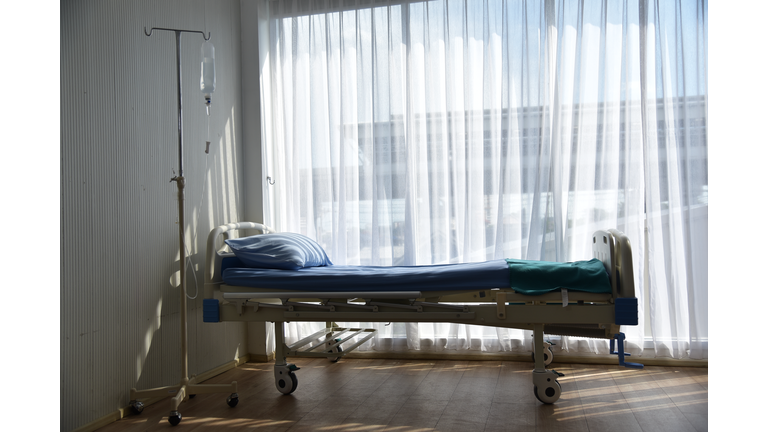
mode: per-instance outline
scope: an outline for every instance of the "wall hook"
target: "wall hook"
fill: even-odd
[[[266,179],[268,183],[268,184],[273,185],[275,184],[275,181],[270,177],[272,176],[267,176]]]

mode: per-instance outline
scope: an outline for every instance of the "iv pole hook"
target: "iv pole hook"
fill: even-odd
[[[208,32],[208,36],[206,37],[205,33],[201,31],[187,30],[178,29],[162,28],[151,28],[149,32],[147,32],[147,28],[145,26],[144,28],[144,32],[146,36],[151,36],[153,30],[173,31],[176,32],[196,33],[200,33],[206,41],[210,40],[210,32]]]

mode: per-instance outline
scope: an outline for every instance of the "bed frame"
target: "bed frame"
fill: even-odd
[[[548,342],[544,341],[544,334],[611,339],[611,353],[618,355],[620,366],[643,368],[640,364],[624,362],[624,335],[620,330],[620,325],[638,325],[638,304],[635,296],[631,246],[627,237],[617,230],[597,231],[592,238],[593,257],[602,261],[609,274],[612,292],[608,294],[585,293],[572,291],[534,296],[520,294],[509,288],[458,291],[400,292],[330,292],[322,293],[230,286],[223,283],[221,277],[221,259],[233,255],[223,241],[237,231],[246,230],[262,233],[274,232],[264,225],[250,222],[224,224],[214,229],[208,238],[205,268],[204,322],[274,322],[276,346],[274,373],[277,390],[288,395],[297,389],[296,366],[286,361],[287,357],[324,357],[336,361],[374,336],[376,329],[338,327],[334,322],[444,322],[532,330],[534,368],[532,374],[535,397],[544,404],[556,403],[562,393],[558,379],[562,374],[546,368],[553,356]],[[326,322],[326,328],[289,346],[285,344],[284,323],[291,321]]]

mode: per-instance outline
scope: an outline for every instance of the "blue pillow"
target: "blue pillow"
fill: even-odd
[[[275,233],[271,234],[265,234],[235,239],[228,239],[224,242],[231,248],[237,258],[241,260],[246,266],[256,268],[267,268],[295,270],[300,268],[332,265],[323,248],[313,240],[303,235],[296,233]]]

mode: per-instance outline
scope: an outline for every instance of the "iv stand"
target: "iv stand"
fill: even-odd
[[[181,327],[181,382],[176,385],[144,390],[130,389],[130,404],[135,414],[143,412],[144,404],[137,399],[164,397],[176,393],[171,399],[171,411],[168,419],[170,424],[174,426],[180,423],[182,417],[178,410],[180,403],[198,394],[232,392],[227,399],[227,403],[231,408],[238,404],[237,383],[225,384],[197,384],[195,375],[188,377],[187,314],[187,305],[185,267],[186,258],[184,242],[184,194],[185,180],[183,174],[183,142],[182,103],[180,38],[182,33],[200,33],[206,41],[210,39],[210,31],[207,38],[202,31],[197,31],[162,28],[152,28],[148,34],[145,26],[144,30],[145,36],[151,36],[153,30],[171,31],[175,32],[176,51],[178,117],[178,175],[170,180],[177,182],[178,192],[180,272],[180,305]]]

